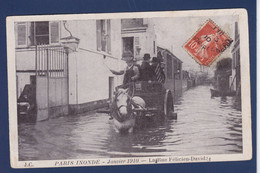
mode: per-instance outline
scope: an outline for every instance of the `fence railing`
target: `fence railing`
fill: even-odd
[[[45,45],[39,45],[37,46],[36,47],[36,59],[35,63],[36,69],[36,76],[40,76],[57,77],[67,77],[68,73],[68,56],[66,50],[62,47],[52,47]]]

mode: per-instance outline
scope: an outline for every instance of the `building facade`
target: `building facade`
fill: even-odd
[[[164,70],[166,78],[165,83],[165,87],[170,90],[176,95],[181,95],[182,91],[182,61],[179,59],[168,50],[160,47],[158,47],[156,37],[156,32],[155,32],[153,20],[148,18],[147,19],[143,18],[138,18],[134,19],[121,19],[122,29],[122,52],[131,51],[134,55],[138,62],[142,62],[141,61],[146,53],[150,54],[151,58],[161,56],[163,59],[165,64],[165,68]]]
[[[124,52],[131,51],[134,55],[134,57],[138,60],[142,60],[144,54],[149,53],[151,57],[155,57],[157,54],[157,47],[156,36],[152,19],[136,18],[132,19],[121,19],[121,23],[122,29],[121,33],[122,37],[122,52]]]
[[[113,90],[115,86],[121,83],[121,79],[111,73],[107,67],[114,69],[118,69],[120,65],[122,52],[121,45],[121,19],[113,19],[111,20],[60,21],[19,22],[15,24],[16,42],[16,64],[17,98],[19,99],[24,89],[25,85],[32,84],[34,80],[36,87],[37,120],[43,120],[55,116],[71,113],[79,113],[88,111],[101,105],[106,104],[108,99],[112,97]],[[77,49],[71,51],[62,43],[62,39],[72,37],[76,37],[78,42]]]

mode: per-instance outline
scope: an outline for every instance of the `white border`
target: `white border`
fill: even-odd
[[[260,56],[260,32],[258,31],[257,30],[257,42],[256,53],[257,51],[256,57],[257,65],[255,66],[259,67],[255,69],[257,69],[257,84],[256,88],[257,94],[257,99],[256,97],[257,105],[256,110],[258,110],[259,110],[260,106],[259,97],[260,99],[260,94],[258,88],[259,90],[260,84],[260,68],[259,70],[260,64],[259,58]],[[256,121],[257,119],[256,127],[257,129],[256,134],[257,140],[256,144],[257,151],[257,155],[256,160],[259,160],[260,158],[260,149],[259,151],[260,145],[260,135],[259,137],[260,131],[260,127],[258,125],[260,124],[260,120],[259,115],[260,115],[259,111],[257,111],[257,116]],[[257,19],[256,23],[257,29],[258,30],[259,30],[260,24],[260,13],[259,13],[260,8],[260,4],[259,2],[255,2],[257,3]],[[257,172],[259,173],[260,171],[260,167],[258,163],[257,166]]]
[[[229,161],[250,160],[252,157],[252,143],[251,120],[250,78],[249,67],[249,46],[248,23],[248,17],[246,9],[221,9],[219,10],[203,10],[181,11],[153,12],[125,13],[114,13],[92,14],[55,15],[21,16],[17,16],[7,17],[7,45],[8,85],[9,111],[9,124],[10,146],[10,152],[11,166],[14,168],[31,168],[54,167],[98,166],[105,165],[118,165],[116,164],[109,164],[107,160],[112,160],[116,161],[121,160],[125,160],[125,163],[119,163],[119,165],[144,164],[155,164],[155,158],[163,159],[156,162],[161,164],[168,163],[200,162],[217,161]],[[242,104],[242,128],[243,150],[242,154],[205,155],[199,156],[176,156],[154,157],[140,157],[138,163],[126,163],[129,158],[91,159],[63,160],[31,161],[18,161],[18,140],[17,117],[16,84],[15,53],[14,24],[15,22],[30,21],[39,21],[46,20],[50,21],[57,20],[75,20],[98,19],[135,18],[145,18],[160,17],[158,18],[167,17],[210,16],[222,16],[225,15],[238,15],[239,19],[241,56],[241,80],[242,86],[241,90]],[[67,161],[71,165],[54,165],[58,161]],[[74,164],[79,160],[88,162],[83,165]],[[202,158],[200,160],[191,160],[192,157]],[[95,164],[98,160],[99,164]],[[175,158],[175,161],[170,160]],[[94,162],[90,162],[94,160]]]

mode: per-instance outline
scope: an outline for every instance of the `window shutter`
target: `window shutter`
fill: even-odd
[[[110,53],[111,53],[111,25],[110,20],[107,20],[107,33],[108,37],[107,38],[107,52]]]
[[[17,46],[26,46],[27,44],[27,26],[25,22],[23,23],[18,23],[17,26]]]
[[[28,28],[28,39],[29,37],[28,41],[28,45],[32,46],[36,44],[35,41],[35,22],[31,22],[27,24]]]
[[[50,28],[49,26],[50,30],[50,41],[51,45],[53,43],[59,43],[59,22],[50,22]]]
[[[100,52],[101,48],[101,20],[97,20],[96,23],[96,29],[97,43],[97,50],[99,50]]]
[[[107,51],[107,39],[106,35],[107,33],[106,20],[101,20],[101,50],[103,51]]]
[[[135,46],[139,46],[140,44],[139,37],[135,37],[134,39],[135,43]]]

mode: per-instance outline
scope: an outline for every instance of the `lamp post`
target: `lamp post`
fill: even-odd
[[[69,37],[65,37],[60,39],[62,44],[65,48],[68,48],[69,53],[72,52],[76,52],[77,49],[80,41],[80,39],[72,36],[67,36]]]

